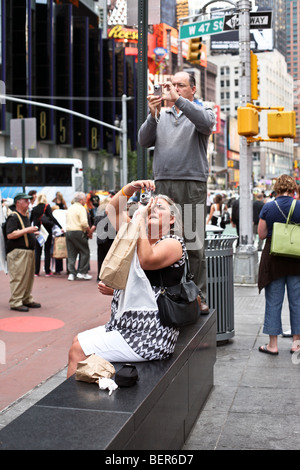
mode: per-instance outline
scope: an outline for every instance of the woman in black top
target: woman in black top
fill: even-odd
[[[45,270],[46,276],[52,275],[50,268],[51,255],[52,237],[52,226],[57,225],[62,229],[61,225],[55,218],[44,194],[39,194],[37,198],[37,204],[32,210],[30,218],[30,221],[40,229],[41,223],[45,228],[49,235],[44,245],[45,263]],[[37,240],[36,242],[35,251],[35,275],[39,276],[42,248]]]
[[[56,192],[56,197],[51,201],[53,202],[57,205],[58,205],[60,209],[67,210],[67,205],[65,201],[62,193],[60,192]]]
[[[122,296],[124,292],[120,290],[114,290],[111,308],[111,319],[104,325],[81,333],[75,338],[69,354],[68,377],[74,373],[78,362],[87,356],[94,353],[112,362],[142,361],[162,359],[166,358],[173,353],[179,333],[177,328],[163,326],[160,320],[157,304],[149,306],[144,300],[149,296],[145,283],[141,291],[130,292],[130,307],[127,303],[123,312]],[[186,248],[182,237],[178,235],[181,225],[180,214],[174,203],[166,196],[160,195],[150,199],[148,205],[140,207],[135,213],[133,221],[139,228],[136,253],[140,266],[149,280],[149,287],[152,297],[157,298],[160,293],[160,274],[162,275],[164,286],[175,285],[180,282],[184,269],[186,253]],[[154,182],[149,180],[139,180],[125,185],[111,200],[106,209],[109,219],[117,231],[122,223],[130,221],[126,208],[128,199],[138,190],[155,190]]]

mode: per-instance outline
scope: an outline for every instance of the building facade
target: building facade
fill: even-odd
[[[296,112],[296,124],[297,136],[295,140],[296,147],[295,148],[295,158],[300,162],[300,46],[299,48],[300,40],[300,5],[299,1],[286,1],[286,59],[288,66],[288,70],[293,78],[294,102],[294,108]]]
[[[118,126],[122,118],[122,107],[121,98],[124,93],[129,99],[127,104],[128,150],[136,151],[137,121],[137,88],[138,84],[137,67],[137,28],[125,24],[126,2],[122,0],[108,2],[87,0],[0,0],[1,43],[0,48],[0,80],[5,86],[6,95],[40,102],[49,106],[42,107],[31,104],[6,100],[0,110],[0,154],[10,156],[20,155],[20,150],[12,150],[10,146],[10,120],[20,118],[36,118],[37,138],[37,149],[25,151],[27,156],[50,157],[74,157],[82,160],[84,169],[101,167],[103,175],[98,188],[109,189],[118,187],[120,183],[120,169],[122,165],[120,153],[120,133],[100,123]],[[176,27],[176,17],[187,11],[180,8],[187,6],[187,1],[178,3],[174,0],[160,1],[160,8],[151,12],[152,22],[148,29],[148,64],[149,74],[148,91],[152,91],[152,83],[162,76],[175,71],[178,60],[178,31]],[[195,71],[199,78],[199,97],[214,101],[214,69],[198,66]],[[81,115],[93,117],[98,123],[84,119]],[[107,7],[106,15],[99,14]],[[158,3],[152,1],[151,10]],[[76,114],[64,112],[65,108]],[[51,106],[62,108],[53,110]],[[84,187],[88,190],[88,180]]]

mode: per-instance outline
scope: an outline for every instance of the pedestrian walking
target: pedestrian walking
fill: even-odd
[[[294,194],[297,189],[296,182],[291,176],[284,174],[277,178],[274,187],[276,194],[275,200],[269,202],[264,205],[259,216],[258,233],[261,240],[266,239],[265,245],[262,254],[259,268],[258,283],[259,293],[263,288],[265,291],[265,316],[263,332],[269,335],[269,343],[259,347],[259,351],[273,355],[278,355],[278,335],[283,334],[281,319],[281,312],[286,288],[287,290],[290,314],[291,333],[293,338],[291,353],[300,350],[299,342],[300,338],[300,259],[271,255],[270,250],[273,224],[276,222],[285,223],[292,203]],[[296,201],[296,205],[292,217],[291,222],[300,224],[300,201]]]
[[[66,218],[66,237],[68,256],[68,269],[69,273],[68,280],[73,281],[76,279],[91,280],[92,276],[88,274],[90,255],[90,251],[88,242],[88,238],[92,238],[93,230],[89,226],[87,212],[85,208],[86,200],[86,195],[82,192],[76,192],[74,198],[74,202],[67,211]],[[79,256],[78,269],[76,269],[76,264],[77,256]]]

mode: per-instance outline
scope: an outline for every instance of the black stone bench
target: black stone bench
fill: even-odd
[[[197,324],[182,328],[174,353],[168,360],[137,363],[139,378],[137,384],[129,388],[118,388],[110,397],[107,390],[99,390],[98,384],[90,384],[76,381],[74,376],[68,379],[0,431],[0,449],[11,449],[44,450],[49,449],[84,450],[153,450],[177,450],[181,449],[213,386],[213,369],[216,358],[216,312],[211,310],[208,315],[200,317]],[[114,366],[118,370],[122,365],[118,363]]]

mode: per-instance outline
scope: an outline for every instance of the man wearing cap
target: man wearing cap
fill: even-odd
[[[38,227],[30,225],[30,221],[27,215],[30,200],[32,196],[22,193],[18,193],[14,198],[16,210],[7,218],[6,226],[7,244],[7,263],[10,280],[11,296],[9,301],[11,310],[23,312],[28,312],[30,308],[38,308],[42,306],[33,300],[32,291],[34,279],[35,261],[35,251],[36,235],[38,235]]]

